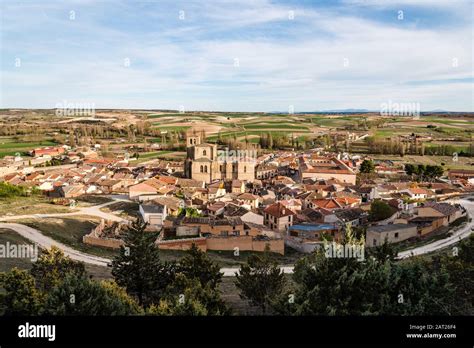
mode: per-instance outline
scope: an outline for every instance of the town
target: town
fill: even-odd
[[[0,80],[0,348],[52,342],[61,345],[207,345],[279,345],[294,347],[321,344],[363,346],[443,344],[472,346],[474,306],[474,215],[473,2],[465,0],[351,0],[307,1],[297,0],[27,1],[5,0],[0,2],[1,69]]]
[[[98,197],[127,205],[129,215],[120,210],[107,212],[88,210],[100,220],[90,231],[82,236],[82,243],[103,248],[118,249],[122,245],[121,234],[125,226],[137,217],[147,224],[147,230],[160,232],[156,242],[157,248],[165,250],[189,250],[193,244],[203,251],[262,252],[268,247],[271,252],[283,255],[291,249],[293,254],[307,254],[331,241],[340,242],[349,228],[364,240],[367,248],[381,245],[386,242],[402,246],[406,249],[446,236],[449,230],[467,220],[467,208],[457,202],[459,198],[474,193],[474,170],[454,169],[445,172],[441,166],[431,165],[421,166],[389,160],[375,159],[370,155],[331,151],[323,146],[301,150],[294,148],[263,152],[260,146],[229,150],[229,144],[220,145],[216,142],[206,142],[204,131],[191,131],[184,132],[185,158],[170,160],[157,159],[141,162],[127,154],[105,157],[99,143],[90,146],[78,145],[70,137],[69,144],[33,148],[25,155],[6,155],[0,162],[0,178],[3,191],[13,186],[19,188],[28,195],[41,195],[46,203],[73,211],[78,208],[80,199]],[[27,214],[2,210],[0,221],[11,222],[35,216],[31,206]],[[44,218],[62,216],[53,210],[36,216]],[[63,217],[71,216],[71,212],[64,210]]]

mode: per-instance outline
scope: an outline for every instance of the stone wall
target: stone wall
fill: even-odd
[[[191,248],[194,243],[200,250],[205,252],[207,251],[206,238],[202,237],[197,238],[190,238],[171,240],[161,240],[156,242],[159,249],[166,250],[187,250]]]
[[[124,243],[123,241],[119,239],[107,238],[102,238],[94,236],[90,234],[88,235],[83,236],[83,242],[86,244],[103,247],[115,249],[119,249]]]
[[[211,238],[213,237],[207,239],[207,250],[223,250],[232,251],[237,248],[241,251],[264,251],[266,245],[268,244],[271,251],[277,253],[284,254],[284,239],[258,240],[253,240],[252,236],[239,236],[241,237]]]

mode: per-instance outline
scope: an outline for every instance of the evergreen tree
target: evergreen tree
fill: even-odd
[[[4,294],[0,295],[1,305],[0,307],[4,307],[5,315],[15,315],[34,316],[42,313],[44,304],[44,295],[36,288],[34,277],[30,275],[28,271],[14,268],[6,273],[0,273],[0,288],[4,288]]]
[[[90,280],[86,277],[70,274],[65,277],[61,283],[50,292],[47,299],[45,313],[52,315],[105,315],[109,316],[114,315],[128,315],[139,314],[141,310],[137,303],[127,295],[125,291],[112,282],[98,282]]]
[[[31,270],[31,275],[35,278],[37,287],[42,291],[48,292],[49,291],[56,286],[69,274],[75,274],[79,276],[85,276],[86,274],[85,268],[83,263],[75,261],[64,255],[64,253],[58,248],[53,246],[50,250],[46,249],[42,250],[40,255],[35,263],[33,263]]]
[[[469,238],[467,238],[453,248],[448,250],[448,253],[441,258],[441,267],[443,267],[450,276],[450,278],[455,287],[454,294],[454,310],[451,314],[462,315],[474,315],[474,234],[471,234]]]
[[[203,286],[209,285],[212,289],[216,289],[222,279],[222,273],[220,273],[220,267],[210,259],[206,253],[199,250],[194,243],[187,252],[185,257],[180,260],[178,266],[179,272],[184,274],[187,278],[194,279],[192,278],[198,279]]]
[[[369,257],[362,261],[347,257],[343,258],[327,257],[323,250],[317,250],[314,254],[299,260],[296,265],[293,276],[295,287],[293,291],[294,304],[289,304],[284,295],[274,305],[274,310],[282,314],[305,315],[451,315],[456,307],[453,300],[454,288],[448,273],[440,267],[434,267],[419,259],[414,259],[407,262],[396,262],[387,257],[381,258]]]
[[[394,261],[398,254],[397,249],[394,245],[385,240],[383,244],[368,249],[368,252],[369,256],[373,257],[380,262],[383,262],[387,260]]]
[[[393,215],[394,212],[392,208],[388,204],[381,200],[374,200],[371,204],[370,212],[369,215],[369,219],[372,221],[378,221],[386,219]]]
[[[239,272],[236,276],[236,280],[235,284],[240,291],[240,297],[249,301],[252,306],[259,307],[264,315],[266,313],[272,301],[276,299],[277,295],[281,293],[285,285],[284,273],[280,269],[277,262],[271,257],[268,245],[267,244],[263,255],[250,255],[246,264],[241,265]]]
[[[147,224],[138,219],[126,228],[127,229],[122,237],[125,245],[120,248],[120,253],[112,262],[112,273],[117,284],[125,288],[128,294],[137,298],[140,305],[147,307],[155,301],[158,301],[164,290],[174,277],[175,270],[173,264],[161,263],[159,256],[159,251],[155,244],[159,233],[145,231]]]
[[[165,294],[160,301],[158,305],[151,306],[147,313],[155,315],[184,315],[193,316],[216,315],[224,315],[229,314],[229,310],[222,300],[218,291],[211,288],[209,284],[205,285],[201,284],[198,278],[188,278],[184,273],[178,273],[175,279],[167,288]]]
[[[363,173],[367,174],[372,173],[375,171],[375,166],[372,160],[364,160],[361,164],[360,168],[360,172]]]

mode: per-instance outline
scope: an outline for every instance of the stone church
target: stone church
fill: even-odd
[[[235,179],[245,181],[253,181],[255,178],[255,159],[251,158],[246,159],[239,158],[238,160],[224,156],[218,154],[217,144],[201,143],[201,136],[188,136],[186,140],[186,148],[187,152],[184,171],[187,178],[190,178],[208,183],[219,180],[231,180]]]

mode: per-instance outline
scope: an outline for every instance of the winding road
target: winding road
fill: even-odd
[[[65,254],[75,260],[99,266],[107,266],[112,260],[103,258],[75,250],[42,234],[39,230],[21,224],[13,223],[4,223],[0,222],[0,228],[10,229],[16,232],[25,238],[37,244],[42,248],[50,248],[53,246],[60,248]],[[398,258],[401,259],[428,253],[445,248],[456,243],[470,235],[474,227],[474,221],[468,221],[465,225],[453,231],[451,236],[416,248],[398,253]],[[78,215],[89,215],[111,220],[116,221],[125,221],[125,220],[113,214],[100,211],[100,208],[110,205],[119,201],[128,201],[127,199],[115,196],[111,202],[89,207],[79,208],[77,212],[69,213],[41,214],[37,214],[16,216],[0,217],[0,221],[12,221],[16,219],[58,217]],[[474,216],[474,202],[463,198],[456,201],[464,207],[465,207],[469,216]],[[220,268],[224,276],[234,276],[238,272],[238,268]],[[293,273],[294,266],[281,266],[281,271],[285,273]]]

